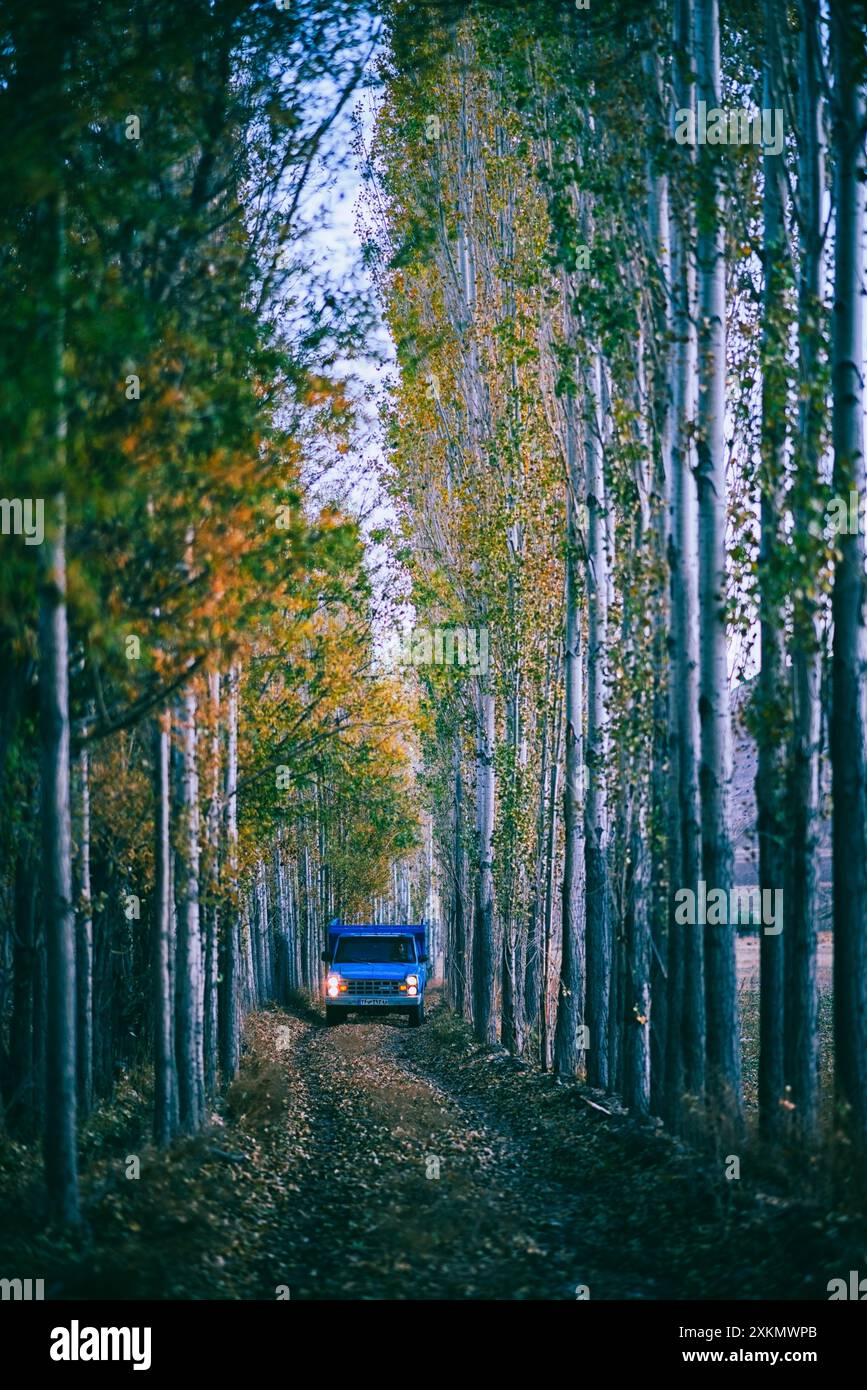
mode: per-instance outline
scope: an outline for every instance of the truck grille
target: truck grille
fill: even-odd
[[[387,980],[346,980],[347,992],[354,995],[375,996],[387,996],[399,993],[399,982]]]

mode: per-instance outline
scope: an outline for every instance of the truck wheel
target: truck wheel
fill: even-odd
[[[339,1007],[325,1006],[325,1019],[326,1025],[331,1026],[340,1024],[343,1020],[345,1014],[345,1010]]]
[[[409,1011],[409,1022],[411,1027],[420,1027],[424,1022],[424,1003],[420,1002],[418,1006]]]

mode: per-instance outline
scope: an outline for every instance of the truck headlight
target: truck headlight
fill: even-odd
[[[327,977],[326,984],[326,990],[329,997],[334,998],[338,997],[340,988],[340,977],[336,974],[332,974]]]
[[[418,986],[418,976],[414,974],[410,974],[406,976],[406,984],[409,986]]]

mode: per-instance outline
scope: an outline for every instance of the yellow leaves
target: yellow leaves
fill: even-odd
[[[327,505],[319,511],[315,525],[315,532],[325,534],[341,530],[352,524],[343,512],[333,506]]]
[[[312,375],[308,379],[306,388],[302,394],[302,399],[308,406],[317,406],[329,404],[335,413],[341,413],[351,408],[351,404],[346,395],[343,383],[330,378]]]

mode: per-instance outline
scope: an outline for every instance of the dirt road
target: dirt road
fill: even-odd
[[[286,1060],[297,1068],[315,1122],[301,1183],[297,1228],[289,1234],[292,1258],[280,1276],[298,1298],[342,1297],[575,1298],[575,1286],[585,1280],[581,1256],[566,1232],[579,1219],[582,1199],[531,1168],[523,1146],[418,1070],[416,1040],[403,1023],[374,1023],[358,1020],[332,1030],[306,1025],[294,1038]],[[637,1281],[635,1292],[649,1288],[644,1277]]]
[[[586,1289],[592,1298],[729,1297],[821,1297],[843,1254],[838,1237],[807,1197],[795,1202],[777,1194],[767,1175],[751,1171],[749,1152],[742,1153],[742,1179],[726,1179],[724,1161],[702,1160],[651,1126],[594,1109],[579,1087],[558,1085],[498,1053],[474,1044],[463,1027],[442,1010],[421,1030],[408,1030],[404,1021],[356,1021],[327,1029],[316,1016],[259,1015],[256,1049],[276,1050],[280,1065],[267,1084],[285,1086],[282,1187],[286,1192],[260,1250],[256,1295],[273,1298],[281,1286],[294,1299],[350,1298],[575,1299]]]
[[[39,1168],[31,1163],[24,1200],[19,1170],[0,1164],[0,1254],[4,1267],[38,1270],[51,1298],[571,1300],[689,1298],[827,1298],[827,1281],[866,1266],[867,1226],[842,1184],[821,1186],[808,1161],[771,1169],[748,1141],[701,1154],[666,1134],[656,1122],[638,1122],[603,1095],[556,1081],[474,1040],[466,1024],[438,1005],[420,1030],[395,1021],[353,1020],[335,1029],[300,999],[295,1011],[268,1009],[247,1018],[242,1072],[205,1131],[162,1152],[147,1141],[151,1110],[146,1095],[129,1090],[115,1109],[93,1118],[83,1168],[84,1233],[76,1247],[48,1231],[41,1217]],[[129,1154],[141,1156],[137,1181],[129,1180]]]

